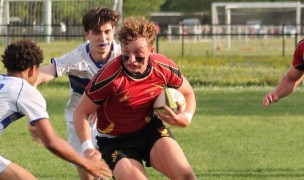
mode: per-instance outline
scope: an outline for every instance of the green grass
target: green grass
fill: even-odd
[[[289,179],[304,179],[304,144],[303,140],[304,134],[303,129],[304,123],[302,109],[302,101],[300,97],[304,96],[304,90],[297,89],[293,94],[264,110],[261,104],[263,96],[273,87],[209,87],[195,89],[197,100],[197,111],[191,125],[186,128],[172,128],[175,137],[183,149],[196,174],[199,179],[213,180],[258,179],[284,180]],[[67,179],[77,179],[77,174],[70,164],[58,158],[42,147],[33,143],[27,129],[26,119],[22,119],[9,126],[1,136],[0,147],[0,154],[28,169],[41,179],[52,179],[56,180]],[[58,133],[65,139],[64,105],[68,97],[68,91],[66,85],[54,87],[51,83],[39,87],[47,101],[52,124]],[[147,171],[151,179],[167,179],[149,167]]]
[[[194,40],[193,36],[191,41],[191,37],[187,38],[183,41],[175,37],[171,41],[163,37],[158,41],[159,47],[159,53],[167,55],[171,57],[184,55],[185,57],[194,56],[204,57],[221,56],[260,56],[280,56],[284,55],[288,56],[292,55],[294,50],[295,44],[295,38],[286,38],[284,48],[282,37],[272,36],[256,38],[247,38],[243,36],[231,36],[230,45],[228,42],[228,36],[218,36],[215,44],[212,37],[203,38]]]
[[[195,89],[197,100],[197,110],[191,125],[186,128],[172,128],[175,137],[183,149],[199,180],[269,180],[304,179],[304,141],[302,99],[304,92],[300,87],[291,95],[266,109],[262,108],[262,97],[277,84],[289,67],[292,58],[291,54],[284,58],[277,56],[242,56],[229,54],[229,56],[210,56],[172,57],[178,64]],[[43,180],[74,180],[78,179],[77,173],[71,165],[52,154],[44,148],[33,143],[27,129],[27,119],[23,118],[9,126],[0,137],[0,154],[24,167]],[[66,129],[64,117],[64,107],[69,95],[67,76],[46,84],[39,86],[39,88],[46,99],[51,121],[57,133],[62,137],[66,138]],[[49,64],[50,57],[57,57],[77,47],[77,42],[58,42],[49,44],[40,44],[44,51],[45,57],[44,64]],[[152,168],[147,169],[150,179],[166,179]],[[1,63],[0,72],[5,72]],[[1,53],[4,49],[0,47]],[[172,44],[167,46],[171,48]]]
[[[277,84],[280,79],[290,66],[292,57],[290,54],[285,57],[274,55],[262,55],[264,50],[254,51],[255,56],[249,55],[247,51],[238,50],[240,51],[224,52],[220,52],[222,55],[208,57],[192,53],[192,56],[182,57],[176,54],[168,53],[170,52],[165,53],[168,57],[177,62],[184,74],[189,80],[192,85],[196,87],[207,86],[219,86],[223,87],[230,86],[273,86]],[[61,41],[48,44],[46,43],[39,43],[44,52],[44,60],[43,65],[50,64],[50,59],[53,57],[59,57],[65,53],[75,49],[80,42],[74,41]],[[167,50],[179,51],[179,48],[176,48],[172,42],[162,42],[165,44],[159,44],[162,48],[161,52]],[[198,52],[205,51],[200,47],[202,47],[199,42],[195,47],[191,47],[191,50],[194,50]],[[1,62],[0,68],[0,72],[4,73],[5,71]],[[0,47],[0,52],[2,52],[4,47]],[[277,40],[276,44],[280,44]]]

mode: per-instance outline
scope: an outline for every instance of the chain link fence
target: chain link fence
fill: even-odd
[[[231,34],[222,33],[212,34],[211,32],[207,34],[193,34],[189,33],[173,34],[159,34],[156,41],[155,46],[157,52],[169,56],[185,56],[200,57],[223,56],[291,56],[298,41],[302,38],[303,34],[293,33],[294,34],[286,33],[279,33],[275,34],[267,32],[262,34],[253,34],[249,33]],[[63,26],[59,25],[55,27],[51,26],[56,32],[53,31],[51,35],[47,35],[43,33],[44,26],[41,27],[25,25],[12,25],[6,26],[8,33],[1,33],[1,46],[4,46],[11,41],[19,39],[30,39],[37,42],[45,42],[46,37],[51,37],[51,43],[55,43],[57,41],[79,41],[79,43],[84,42],[84,38],[82,25],[78,24],[67,24]]]
[[[181,25],[168,25],[166,30],[163,31],[158,35],[156,43],[156,51],[169,56],[196,56],[200,57],[219,56],[291,56],[298,41],[302,38],[303,32],[302,25],[291,24],[275,25],[264,25],[258,21],[246,21],[246,23],[241,25],[202,25],[191,21],[185,22]],[[12,41],[20,39],[29,39],[41,43],[52,43],[58,41],[79,41],[79,43],[84,41],[83,28],[81,22],[83,14],[89,9],[95,6],[100,6],[115,9],[119,0],[2,0],[3,3],[0,21],[0,45],[4,47]]]
[[[90,9],[97,6],[102,7],[106,7],[117,11],[121,8],[116,6],[123,1],[120,0],[0,0],[0,44],[4,46],[13,41],[20,39],[32,39],[33,41],[46,42],[50,43],[57,40],[76,40],[83,41],[84,39],[83,35],[82,18],[85,13]]]
[[[303,34],[296,31],[297,28],[301,29],[301,26],[294,26],[290,29],[290,27],[284,25],[275,31],[272,31],[273,26],[265,26],[266,31],[235,31],[228,33],[224,31],[213,34],[212,31],[204,32],[206,31],[197,31],[201,33],[195,33],[195,31],[190,31],[185,27],[178,27],[182,30],[164,34],[159,34],[156,44],[156,50],[160,53],[173,56],[201,56],[205,57],[212,56],[283,56],[283,57],[292,55],[296,45],[299,40],[302,39]],[[245,27],[239,26],[239,30]],[[214,26],[210,26],[209,29],[214,28]],[[245,28],[250,29],[252,27],[247,27]],[[192,29],[196,29],[193,26]]]

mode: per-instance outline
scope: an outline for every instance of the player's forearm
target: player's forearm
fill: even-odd
[[[191,113],[193,115],[195,113],[196,107],[196,102],[195,95],[193,91],[190,92],[184,95],[186,103],[186,106],[184,111],[188,113]]]
[[[39,68],[37,79],[36,86],[42,83],[44,83],[54,79],[56,76],[55,65],[53,64],[52,64]]]
[[[183,83],[181,87],[178,90],[184,95],[186,103],[186,106],[184,111],[192,114],[192,116],[195,112],[196,108],[196,101],[195,94],[188,80],[184,77]]]
[[[85,140],[89,140],[91,139],[90,126],[87,118],[88,118],[87,116],[83,114],[77,113],[77,112],[75,109],[73,124],[74,122],[74,127],[77,135],[81,143],[85,141]]]
[[[273,92],[279,99],[280,99],[287,96],[292,93],[295,88],[296,88],[299,83],[299,81],[290,79],[291,78],[286,77],[285,76],[277,87]]]
[[[73,163],[86,169],[87,169],[86,163],[84,162],[88,161],[83,157],[78,154],[71,146],[62,139],[60,137],[56,137],[52,142],[45,144],[46,148],[50,150],[51,152],[55,154],[59,157],[65,160]]]

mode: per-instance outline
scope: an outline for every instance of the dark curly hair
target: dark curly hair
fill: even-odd
[[[3,55],[1,55],[4,66],[7,70],[9,72],[21,72],[35,65],[38,67],[43,60],[43,51],[34,43],[28,40],[19,40],[21,41],[14,42],[7,46],[5,50]]]
[[[85,33],[86,32],[90,31],[88,30],[99,31],[100,26],[101,26],[109,22],[111,23],[114,28],[117,24],[119,19],[120,19],[120,15],[116,12],[110,9],[106,8],[94,7],[86,13],[83,17],[82,22]]]
[[[156,38],[157,34],[157,32],[156,25],[152,22],[151,22],[146,19],[142,17],[136,19],[133,17],[129,17],[131,18],[128,18],[124,21],[122,26],[118,33],[118,38],[121,44],[127,44],[132,41],[137,39],[138,38],[142,37],[146,38],[147,41],[150,46],[152,47]]]

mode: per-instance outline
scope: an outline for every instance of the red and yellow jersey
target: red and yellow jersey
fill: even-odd
[[[292,66],[299,70],[303,71],[304,69],[304,40],[303,40],[299,42],[295,50],[292,63]]]
[[[149,64],[146,72],[139,76],[129,74],[123,65],[122,57],[120,56],[110,62],[95,75],[87,86],[85,92],[90,99],[96,104],[100,105],[97,111],[98,120],[97,123],[97,128],[99,132],[106,134],[117,136],[131,133],[137,131],[146,126],[153,116],[153,104],[156,98],[161,92],[161,91],[165,86],[177,88],[183,83],[182,75],[177,65],[171,60],[159,54],[151,54],[149,58]]]

